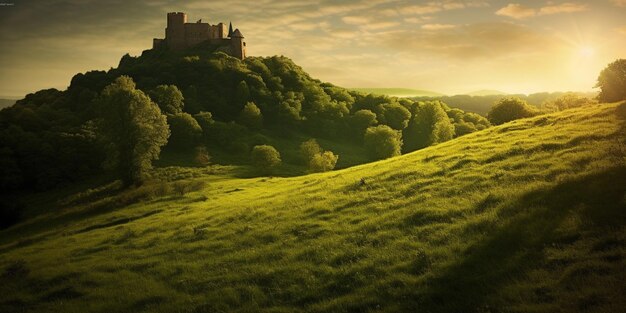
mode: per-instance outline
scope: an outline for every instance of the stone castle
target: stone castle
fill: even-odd
[[[224,23],[220,23],[213,25],[207,23],[203,23],[200,19],[195,23],[187,23],[187,14],[182,12],[172,12],[167,14],[167,25],[164,39],[153,39],[153,49],[162,49],[181,50],[193,47],[199,44],[207,42],[212,45],[218,46],[217,51],[221,51],[243,60],[246,56],[246,44],[242,35],[238,28],[233,31],[232,22],[227,29]]]

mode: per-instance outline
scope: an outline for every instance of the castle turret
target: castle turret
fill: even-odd
[[[169,49],[178,50],[186,48],[185,35],[185,23],[187,23],[187,14],[180,12],[172,12],[167,14],[167,24],[165,40],[167,45]]]
[[[231,45],[232,55],[243,60],[246,56],[246,44],[243,40],[244,38],[239,29],[236,29],[231,36]]]
[[[232,22],[230,22],[229,25],[228,37],[232,37],[233,31]]]

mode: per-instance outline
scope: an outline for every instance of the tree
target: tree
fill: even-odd
[[[388,126],[384,125],[379,125],[374,127],[370,127],[365,131],[364,140],[365,147],[374,159],[383,159],[399,155],[402,147],[402,141],[400,132],[394,130]]]
[[[507,98],[503,98],[494,105],[490,110],[487,116],[489,120],[492,124],[497,125],[505,123],[517,119],[531,117],[537,114],[536,109],[535,109],[519,98],[515,97],[511,97]]]
[[[300,147],[300,152],[305,164],[307,165],[310,172],[325,172],[334,169],[335,166],[338,160],[338,156],[331,151],[323,151],[315,139],[310,139],[310,140],[303,142]]]
[[[100,131],[108,147],[108,164],[117,169],[120,176],[125,185],[140,184],[145,176],[145,172],[151,168],[153,160],[158,159],[161,147],[166,144],[170,133],[166,119],[156,104],[146,95],[142,91],[135,89],[135,84],[129,76],[120,76],[111,84],[104,88],[98,100],[101,118]]]
[[[321,147],[319,145],[315,139],[311,139],[304,142],[300,145],[300,153],[305,164],[309,164],[307,163],[316,155],[321,153],[322,151]]]
[[[352,129],[359,139],[362,139],[365,131],[368,127],[376,125],[378,121],[375,113],[370,110],[364,109],[356,111],[349,121]]]
[[[263,118],[260,109],[252,102],[248,102],[241,111],[238,119],[239,123],[251,129],[261,129],[263,122]]]
[[[609,64],[601,73],[600,73],[595,87],[601,88],[601,91],[597,98],[603,102],[613,102],[622,100],[626,100],[626,59],[619,59]]]
[[[404,153],[409,152],[424,148],[434,144],[446,141],[453,138],[455,131],[454,126],[450,120],[441,103],[436,101],[422,103],[417,109],[408,126],[403,133],[404,143]]]
[[[153,90],[148,93],[150,97],[159,107],[163,113],[170,114],[175,114],[183,112],[184,102],[183,104],[184,99],[183,95],[179,89],[174,85],[159,85]]]
[[[385,124],[396,130],[401,130],[407,127],[409,120],[411,117],[411,113],[404,107],[398,103],[393,103],[385,106],[383,114]]]
[[[280,153],[273,147],[269,145],[256,145],[252,150],[251,155],[252,161],[255,166],[260,172],[267,173],[271,173],[274,169],[276,167],[281,164],[281,160]]]
[[[189,149],[194,147],[202,134],[202,129],[198,122],[188,113],[178,113],[166,117],[171,131],[171,135],[167,146],[179,149]]]

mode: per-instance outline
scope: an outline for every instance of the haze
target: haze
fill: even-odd
[[[493,89],[514,93],[526,93],[542,91],[592,91],[599,71],[626,51],[626,0],[588,1],[423,1],[381,0],[323,1],[290,0],[224,1],[154,1],[138,3],[127,1],[60,1],[4,1],[0,6],[0,96],[21,97],[27,93],[46,88],[66,88],[74,74],[96,69],[105,70],[116,66],[123,54],[139,55],[142,50],[151,48],[152,38],[163,38],[166,11],[186,11],[190,21],[202,19],[211,23],[231,22],[242,31],[248,44],[248,54],[254,56],[286,55],[315,77],[345,87],[398,87],[424,89],[450,94],[464,93],[484,89]]]

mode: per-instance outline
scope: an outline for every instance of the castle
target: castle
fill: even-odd
[[[167,26],[165,30],[165,38],[161,39],[153,38],[153,49],[162,49],[181,50],[193,47],[201,43],[207,42],[218,47],[218,51],[222,51],[243,60],[246,56],[246,44],[243,40],[244,38],[238,28],[233,31],[232,22],[227,30],[225,24],[221,23],[214,25],[208,23],[204,23],[200,20],[195,23],[187,23],[187,14],[182,12],[172,12],[167,14]]]

